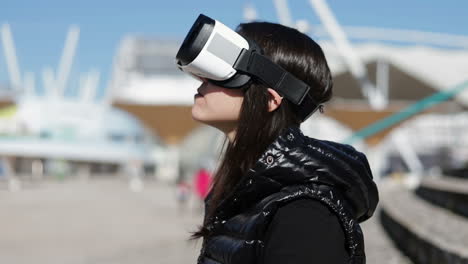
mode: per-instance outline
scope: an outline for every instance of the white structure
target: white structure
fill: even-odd
[[[13,98],[8,98],[16,104],[0,111],[0,156],[4,158],[2,167],[13,167],[6,164],[15,158],[15,162],[26,163],[26,168],[22,165],[15,166],[20,168],[18,173],[36,174],[54,170],[56,161],[65,161],[71,163],[66,167],[77,166],[78,175],[95,167],[99,170],[103,167],[113,168],[114,172],[122,171],[130,163],[140,163],[142,168],[146,166],[157,167],[154,152],[161,148],[161,141],[154,136],[135,118],[124,111],[113,108],[110,101],[105,99],[100,101],[96,99],[96,91],[99,86],[99,71],[93,70],[81,76],[80,90],[75,98],[65,96],[69,77],[71,71],[79,37],[79,30],[78,26],[72,26],[67,36],[60,62],[56,71],[50,68],[45,68],[42,73],[42,79],[45,90],[45,95],[39,95],[35,88],[36,79],[33,73],[21,73],[11,32],[9,25],[5,24],[0,29],[0,33],[12,88],[15,92]],[[15,172],[10,168],[9,175]]]
[[[182,73],[175,67],[174,58],[181,41],[141,39],[128,36],[122,41],[120,49],[115,58],[113,78],[111,84],[114,100],[142,104],[169,105],[192,105],[193,97],[199,84],[198,81]],[[468,50],[438,48],[418,45],[408,46],[401,46],[371,43],[353,44],[353,50],[364,64],[376,62],[382,65],[379,69],[381,72],[379,81],[382,82],[382,86],[388,86],[388,65],[394,66],[431,87],[439,91],[447,90],[468,79],[468,74],[465,70],[468,66]],[[349,69],[341,54],[334,43],[329,41],[318,41],[325,53],[329,65],[334,76],[346,73]],[[468,106],[468,90],[457,95],[457,99],[460,104]],[[392,91],[386,91],[385,95],[389,96]],[[146,73],[142,69],[147,69]]]
[[[122,40],[117,54],[114,59],[113,73],[110,86],[112,93],[112,100],[125,103],[130,103],[160,105],[189,105],[193,103],[193,95],[195,94],[200,82],[195,79],[184,74],[175,66],[175,56],[180,44],[179,41],[147,38],[142,38],[127,36]]]

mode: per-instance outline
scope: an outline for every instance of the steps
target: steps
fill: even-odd
[[[443,170],[443,174],[446,175],[448,175],[452,177],[455,177],[464,179],[468,179],[468,167],[464,167],[466,168],[451,169],[447,169]]]
[[[401,185],[394,182],[384,182],[379,187],[381,199],[380,205],[381,209],[379,216],[382,226],[401,251],[405,253],[415,263],[433,264],[453,263],[468,264],[468,218],[454,214],[448,210],[424,200],[411,191],[406,189]],[[439,181],[440,186],[434,183],[437,187],[445,186],[445,182],[441,184]]]
[[[423,199],[451,211],[456,214],[466,217],[468,217],[468,178],[466,179],[447,177],[441,177],[437,178],[430,178],[424,179],[419,187],[416,191],[416,194]]]

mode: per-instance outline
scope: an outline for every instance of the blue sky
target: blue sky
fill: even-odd
[[[11,27],[21,70],[35,72],[38,86],[42,81],[39,75],[43,66],[51,66],[56,69],[62,50],[66,33],[71,24],[79,25],[81,31],[79,44],[70,81],[76,81],[79,73],[95,68],[101,71],[102,75],[100,86],[105,87],[110,74],[112,60],[120,40],[124,35],[133,33],[151,36],[182,39],[199,13],[204,13],[223,22],[229,26],[234,27],[242,21],[243,6],[248,2],[256,8],[259,19],[277,22],[277,17],[271,0],[232,1],[210,0],[176,0],[170,1],[152,0],[134,0],[130,1],[114,0],[82,0],[78,1],[58,0],[1,0],[0,5],[0,23],[9,23]],[[468,1],[427,1],[407,0],[381,1],[363,0],[359,1],[329,0],[328,3],[342,25],[355,26],[370,26],[439,32],[468,35],[468,20],[466,16],[468,9]],[[318,24],[319,20],[310,6],[308,0],[289,0],[289,4],[294,20],[306,19],[313,24]],[[0,55],[0,82],[9,81],[2,49]]]

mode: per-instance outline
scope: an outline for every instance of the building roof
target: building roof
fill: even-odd
[[[421,89],[424,87],[416,87],[413,85],[422,86],[427,86],[428,89],[432,88],[436,91],[446,91],[468,80],[468,50],[452,49],[446,49],[422,46],[394,46],[386,44],[370,43],[353,46],[356,53],[367,66],[370,71],[370,79],[375,78],[375,65],[377,61],[386,61],[391,65],[390,74],[391,76],[390,83],[401,81],[401,78],[413,79],[414,83],[410,86],[413,90],[409,90],[408,87],[402,87],[394,86],[390,87],[390,92],[401,93],[408,95],[410,100],[414,94],[414,89]],[[328,63],[335,78],[348,73],[347,67],[333,44],[329,42],[320,43],[326,55]],[[456,100],[463,105],[468,106],[468,89],[457,96]],[[422,91],[416,95],[423,95],[425,93]],[[406,76],[397,76],[397,71],[400,71],[400,75]],[[392,68],[394,72],[392,77]]]
[[[175,64],[174,58],[181,41],[176,40],[142,39],[128,37],[121,44],[120,52],[116,56],[113,79],[115,100],[138,104],[189,105],[193,104],[193,96],[196,92],[199,82],[180,73]],[[468,50],[445,49],[421,46],[394,46],[386,44],[370,43],[354,44],[354,49],[357,54],[367,66],[370,80],[375,80],[376,65],[378,61],[385,61],[389,63],[390,85],[390,100],[407,100],[412,101],[421,99],[438,91],[447,90],[468,79]],[[359,85],[354,81],[336,48],[331,42],[320,42],[324,51],[335,80],[335,95],[342,98],[361,99]],[[468,90],[456,96],[456,101],[468,107]]]

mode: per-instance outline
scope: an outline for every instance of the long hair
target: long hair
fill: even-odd
[[[212,193],[202,226],[192,234],[191,239],[206,238],[211,234],[207,227],[214,216],[215,210],[221,200],[232,192],[233,188],[253,165],[270,144],[278,137],[282,129],[291,126],[300,126],[301,120],[296,114],[295,105],[284,99],[277,109],[271,112],[268,111],[268,103],[270,96],[267,90],[267,86],[262,83],[254,81],[251,85],[244,90],[244,95],[235,136],[231,143],[226,137],[222,147],[226,146],[215,174],[212,187]],[[263,22],[254,22],[239,25],[236,31],[243,36],[255,41],[263,50],[264,54],[287,71],[306,83],[311,87],[309,94],[319,103],[323,103],[331,99],[332,93],[332,77],[323,52],[319,45],[308,36],[294,29],[278,24]]]

